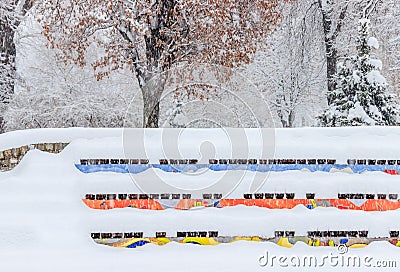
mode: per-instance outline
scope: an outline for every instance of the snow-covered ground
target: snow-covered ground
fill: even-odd
[[[298,242],[292,249],[283,248],[271,243],[239,242],[215,246],[201,246],[171,243],[161,247],[150,245],[134,249],[112,248],[95,244],[90,237],[90,232],[144,231],[145,236],[154,236],[155,231],[165,231],[170,235],[180,231],[203,230],[218,230],[221,235],[249,235],[272,236],[275,230],[296,230],[296,234],[304,234],[309,230],[336,229],[369,230],[369,237],[388,236],[389,230],[400,230],[400,211],[380,212],[369,212],[338,210],[331,208],[318,208],[311,211],[301,206],[291,210],[270,210],[261,208],[241,206],[221,209],[204,209],[185,211],[170,210],[158,211],[128,209],[101,211],[88,209],[81,200],[84,193],[103,192],[108,193],[140,190],[137,186],[152,182],[148,177],[153,175],[173,187],[199,191],[220,180],[233,196],[240,195],[250,189],[255,174],[242,171],[222,172],[208,171],[200,175],[189,175],[150,170],[134,176],[115,173],[83,174],[74,165],[80,158],[123,157],[126,153],[126,131],[114,129],[55,129],[16,132],[0,135],[0,150],[38,142],[71,142],[62,153],[56,155],[34,150],[29,152],[14,170],[0,174],[0,271],[119,271],[123,270],[168,271],[264,271],[272,269],[270,265],[259,266],[259,258],[267,251],[269,255],[299,256],[314,255],[319,258],[338,254],[335,248],[324,247],[314,248]],[[333,158],[344,161],[348,158],[400,159],[400,146],[395,144],[400,141],[400,128],[313,129],[273,130],[275,157],[302,158],[314,157]],[[263,174],[262,191],[293,191],[302,195],[310,191],[326,196],[336,195],[340,191],[398,193],[399,176],[392,176],[382,173],[367,173],[359,174],[292,171],[280,173]],[[147,144],[135,157],[148,157],[155,160],[164,157],[159,152],[177,142],[183,157],[208,156],[214,147],[216,154],[227,157],[231,151],[227,139],[233,142],[243,140],[241,132],[226,132],[214,130],[187,130],[180,133],[156,130],[145,132]],[[364,249],[349,249],[349,256],[371,257],[375,260],[396,260],[400,266],[399,249],[386,242],[374,242]],[[260,130],[246,130],[249,149],[239,148],[237,157],[244,156],[259,157]],[[355,270],[348,267],[325,265],[323,270]],[[136,130],[136,143],[139,147],[143,130]],[[236,181],[234,186],[225,182],[228,176]],[[171,134],[180,135],[178,142]],[[202,150],[201,145],[205,142],[209,145]],[[279,269],[280,265],[276,264],[272,268]],[[169,136],[161,140],[164,133]],[[303,266],[302,270],[311,271]]]

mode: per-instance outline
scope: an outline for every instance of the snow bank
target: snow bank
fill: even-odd
[[[56,129],[46,128],[44,129],[35,129],[15,131],[9,132],[4,134],[0,134],[0,150],[4,150],[16,147],[37,143],[68,142],[78,139],[94,139],[100,137],[104,138],[107,137],[120,137],[122,134],[122,129],[106,129],[98,128],[94,129],[88,128],[62,128]]]
[[[259,158],[271,156],[277,158],[328,158],[337,159],[337,163],[345,163],[348,158],[397,159],[400,152],[400,146],[393,144],[400,141],[400,127],[351,127],[349,128],[309,128],[287,129],[159,129],[152,130],[134,129],[97,129],[79,128],[57,129],[42,129],[10,132],[0,135],[0,150],[41,142],[72,142],[67,148],[72,150],[73,162],[78,163],[80,158],[122,158],[126,157],[139,158],[149,158],[151,163],[158,163],[160,158],[176,156],[186,158],[198,158],[200,163],[208,163],[208,159],[213,157],[226,158]]]

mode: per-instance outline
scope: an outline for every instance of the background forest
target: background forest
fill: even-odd
[[[360,125],[399,125],[398,96],[400,92],[400,2],[396,0],[336,0],[272,1],[269,7],[264,6],[267,1],[255,1],[257,21],[241,9],[248,1],[213,1],[227,6],[219,13],[219,7],[210,7],[210,12],[206,14],[203,9],[196,9],[199,1],[187,1],[166,20],[161,11],[165,3],[178,5],[181,1],[137,1],[120,13],[110,2],[126,4],[133,1],[104,1],[104,7],[92,6],[97,1],[87,1],[73,14],[59,8],[56,1],[6,0],[0,3],[1,56],[0,69],[0,132],[30,128],[63,127],[259,127],[345,126]],[[173,53],[151,58],[154,63],[145,67],[136,65],[149,60],[149,44],[132,39],[142,35],[146,43],[152,32],[162,27],[170,31],[168,39],[160,39],[164,44],[154,48],[164,50],[167,43],[174,44]],[[152,67],[165,76],[156,80],[148,74]],[[139,16],[130,18],[129,12],[139,11],[147,16],[145,21]],[[232,25],[217,21],[231,13]],[[117,34],[132,42],[123,48]],[[106,13],[94,13],[97,7],[100,12],[105,6]],[[155,14],[162,14],[154,21],[149,20]],[[93,31],[90,36],[81,36],[85,32]],[[187,17],[197,12],[198,17]],[[206,26],[210,20],[214,20],[211,26]],[[129,29],[138,26],[138,31]],[[85,9],[94,11],[90,15]],[[80,2],[73,0],[64,3]]]

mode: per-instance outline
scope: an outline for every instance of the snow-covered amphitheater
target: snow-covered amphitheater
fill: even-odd
[[[12,132],[0,135],[0,160],[4,171],[0,172],[0,271],[42,271],[133,270],[138,267],[150,270],[174,271],[184,268],[190,271],[264,271],[271,267],[285,270],[295,267],[309,269],[302,261],[307,255],[318,261],[310,265],[314,270],[325,257],[336,258],[343,263],[324,263],[324,270],[343,270],[354,268],[344,263],[347,255],[360,261],[360,266],[368,270],[399,265],[400,193],[400,129],[393,127],[364,127],[358,128],[244,129],[79,129],[43,129]],[[51,142],[55,152],[50,153],[39,147]]]

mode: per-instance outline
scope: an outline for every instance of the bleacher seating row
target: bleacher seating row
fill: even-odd
[[[94,239],[124,239],[139,238],[143,238],[143,232],[128,232],[124,233],[120,232],[116,233],[104,233],[94,232],[96,233],[91,233],[91,237]],[[218,237],[218,231],[179,231],[175,234],[177,238],[190,237]],[[158,238],[162,238],[167,237],[166,232],[156,232],[155,237]]]
[[[368,230],[316,230],[307,232],[307,237],[311,238],[320,237],[358,238],[368,238]],[[104,233],[100,232],[93,232],[90,236],[94,239],[121,239],[142,238],[144,237],[143,232],[119,232],[115,233],[107,232]],[[175,238],[194,237],[220,237],[218,231],[213,230],[211,231],[177,231]],[[296,237],[296,232],[292,230],[288,231],[280,230],[274,231],[274,238],[286,237]],[[388,237],[379,237],[382,238],[398,238],[400,233],[399,231],[395,230],[391,230]],[[155,237],[156,238],[172,237],[167,235],[165,231],[161,232],[156,232]],[[273,238],[273,237],[264,237],[267,238]]]
[[[359,194],[350,193],[342,194],[344,193],[339,193],[338,195],[338,199],[375,199],[375,194],[363,194],[357,193]],[[398,194],[376,194],[376,198],[379,199],[387,199],[394,200],[398,199]]]
[[[357,237],[364,238],[368,237],[368,231],[364,230],[360,231],[307,231],[308,237],[351,237],[355,238]]]
[[[191,194],[168,193],[140,194],[135,193],[133,194],[123,193],[121,194],[86,194],[84,199],[91,200],[124,200],[147,199],[162,199],[166,200],[171,199],[193,199]],[[385,194],[359,193],[338,193],[338,199],[383,199],[398,200],[398,194],[396,193]],[[255,193],[253,194],[247,193],[243,195],[243,199],[295,199],[295,193]],[[202,199],[212,199],[217,200],[222,199],[222,194],[216,193],[213,194],[209,193],[205,193],[202,195]],[[315,199],[315,193],[306,193],[305,199]]]
[[[336,159],[209,159],[209,164],[249,164],[253,165],[262,164],[268,164],[272,165],[281,164],[285,165],[302,164],[307,164],[311,165],[320,164],[328,164],[332,165],[336,164]],[[145,165],[149,164],[149,159],[81,159],[80,162],[81,165],[96,165],[119,164],[140,164]],[[380,160],[372,159],[348,159],[346,164],[350,165],[400,165],[400,160],[394,160],[392,159],[388,160],[378,159]],[[160,165],[168,165],[191,164],[197,164],[199,160],[195,159],[160,159],[159,162]]]

